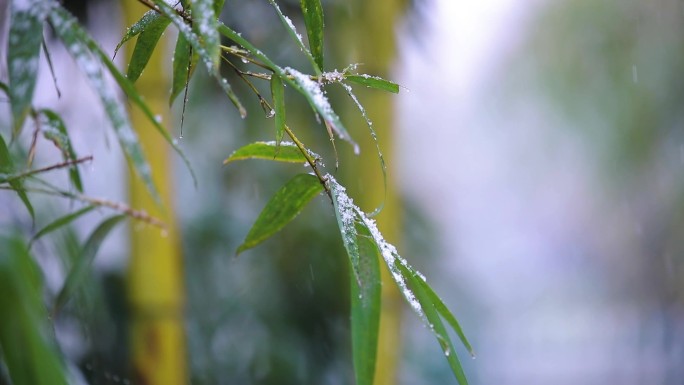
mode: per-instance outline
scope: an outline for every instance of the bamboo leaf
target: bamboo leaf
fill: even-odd
[[[284,137],[286,121],[286,113],[284,89],[282,81],[279,76],[272,76],[270,83],[275,112],[274,121],[275,119],[276,137],[276,147],[278,147]]]
[[[12,0],[10,6],[10,25],[7,60],[10,89],[10,97],[13,120],[12,131],[12,139],[16,138],[19,134],[30,108],[38,75],[40,52],[43,36],[43,25],[52,3],[44,0]]]
[[[358,84],[363,85],[370,88],[378,89],[390,92],[395,94],[399,92],[399,85],[393,82],[383,79],[379,77],[367,75],[345,75],[345,79]]]
[[[245,240],[237,249],[236,254],[238,254],[257,245],[277,232],[298,215],[310,200],[323,191],[323,187],[319,181],[315,176],[307,174],[298,174],[283,186],[269,201],[256,220],[249,232]]]
[[[135,47],[128,66],[127,76],[131,82],[135,82],[142,73],[152,55],[155,48],[163,33],[170,23],[170,19],[163,17],[158,17],[153,22],[149,23],[143,31],[138,36]]]
[[[360,261],[358,239],[358,233],[356,227],[357,217],[356,207],[351,199],[346,193],[346,189],[329,177],[328,184],[335,212],[335,214],[345,249],[349,258],[353,274],[358,285],[361,285],[359,261]]]
[[[12,159],[3,137],[0,134],[0,174],[9,174],[15,171]],[[22,179],[10,179],[9,182],[10,186],[17,194],[23,203],[30,215],[33,220],[35,216],[33,207],[23,187]]]
[[[121,47],[128,41],[139,34],[146,30],[148,26],[158,23],[159,20],[165,18],[155,10],[149,10],[135,23],[131,27],[127,28],[126,32],[121,41],[117,45],[114,52],[114,58]]]
[[[83,215],[93,210],[96,207],[92,205],[88,205],[75,212],[66,215],[58,218],[44,227],[35,234],[30,241],[29,244],[31,244],[41,237],[66,225],[74,221],[79,218]]]
[[[6,367],[12,383],[18,385],[68,385],[67,374],[54,341],[48,336],[52,335],[47,313],[42,300],[42,284],[39,271],[28,251],[27,247],[19,236],[0,236],[0,294],[0,313],[0,349],[3,363]]]
[[[77,156],[72,145],[65,126],[60,116],[53,111],[46,109],[38,110],[38,115],[40,119],[40,125],[45,138],[52,141],[58,149],[62,152],[64,160],[76,160]],[[72,184],[79,192],[83,192],[83,187],[78,167],[75,163],[69,170],[69,176]]]
[[[211,73],[218,72],[220,61],[220,42],[219,35],[217,30],[218,26],[218,22],[214,8],[214,4],[212,0],[195,0],[190,3],[191,9],[191,13],[193,20],[192,28],[196,34],[200,37],[201,41],[206,49],[206,52],[208,56],[207,60],[211,61],[212,67]]]
[[[152,179],[150,167],[144,155],[137,136],[130,123],[124,107],[106,83],[101,70],[101,64],[110,62],[107,57],[102,58],[94,57],[90,51],[98,47],[78,24],[74,17],[61,7],[57,7],[50,15],[50,22],[56,33],[62,40],[68,51],[88,78],[93,89],[98,94],[123,150],[131,164],[143,181],[151,195],[159,202],[159,197]]]
[[[381,299],[381,279],[379,265],[379,250],[370,237],[370,232],[363,224],[357,224],[359,258],[359,272],[360,280],[350,279],[351,293],[351,316],[352,348],[356,385],[373,385],[376,361],[380,319]]]
[[[216,16],[219,20],[224,6],[225,0],[214,0],[213,4],[214,12]]]
[[[179,33],[174,51],[172,88],[169,100],[169,105],[171,105],[180,92],[188,85],[189,79],[193,74],[198,57],[195,53],[191,55],[192,51],[191,46],[183,35]]]
[[[429,326],[431,330],[436,337],[453,372],[460,385],[467,385],[468,382],[449,335],[440,317],[439,312],[432,301],[431,297],[425,289],[424,280],[416,274],[409,270],[408,266],[401,265],[400,267],[402,274],[409,283],[414,292],[417,299],[422,307]]]
[[[321,72],[324,69],[323,64],[323,36],[324,20],[322,4],[320,0],[301,0],[300,3],[304,18],[311,52]]]
[[[232,153],[223,163],[226,164],[237,160],[254,159],[260,159],[293,163],[304,163],[308,161],[295,144],[291,142],[283,142],[279,145],[275,142],[256,142],[244,146]],[[315,159],[321,158],[318,154],[309,151],[309,155]]]
[[[59,292],[55,301],[54,307],[56,312],[60,309],[67,303],[89,269],[102,243],[111,231],[116,225],[126,218],[126,215],[116,215],[104,220],[90,235],[87,239],[79,255],[70,270],[63,286]]]
[[[322,73],[322,69],[314,58],[309,50],[305,45],[300,34],[296,30],[295,26],[289,18],[283,14],[275,0],[269,0],[269,2],[275,9],[282,23],[292,38],[297,43],[301,50],[307,57],[311,63],[313,68],[317,75],[319,75]]]

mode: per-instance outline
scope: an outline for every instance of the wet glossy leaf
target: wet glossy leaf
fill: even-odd
[[[60,116],[53,111],[46,109],[41,109],[38,113],[41,124],[40,126],[43,132],[45,138],[52,141],[58,149],[62,152],[64,160],[76,160],[77,156],[72,145],[65,126]],[[83,192],[82,183],[79,170],[77,165],[73,165],[69,170],[69,176],[72,184],[79,192]]]
[[[0,174],[10,174],[15,171],[12,159],[3,137],[0,134]],[[23,187],[22,179],[10,179],[8,183],[12,189],[16,192],[19,197],[28,211],[32,219],[35,217],[34,210],[32,205]]]
[[[58,218],[44,227],[35,234],[31,239],[30,243],[32,243],[41,237],[66,225],[74,221],[79,218],[83,215],[93,210],[95,206],[90,205],[84,207],[77,211]]]
[[[378,89],[394,93],[399,93],[399,85],[393,82],[383,79],[379,77],[367,75],[346,75],[345,79],[358,84],[366,86],[371,88]]]
[[[102,243],[116,225],[126,218],[126,215],[117,215],[104,220],[90,235],[84,244],[78,257],[71,268],[68,274],[64,284],[57,296],[54,307],[56,312],[64,306],[71,297],[75,290],[88,272],[93,261]]]
[[[151,177],[151,169],[144,155],[137,136],[130,123],[124,106],[118,99],[112,90],[107,85],[101,69],[101,63],[110,63],[109,59],[94,56],[91,52],[93,46],[99,50],[95,44],[77,22],[75,18],[62,8],[56,8],[49,16],[51,25],[83,72],[88,78],[92,87],[99,97],[116,134],[120,144],[129,161],[140,177],[153,197],[158,200],[158,194]]]
[[[310,50],[321,72],[324,68],[323,53],[323,36],[324,20],[322,4],[320,0],[301,0],[300,3],[304,18],[309,42]]]
[[[12,138],[16,138],[20,132],[24,121],[30,109],[38,74],[40,52],[43,36],[43,24],[51,6],[50,1],[40,0],[13,0],[10,4],[10,25],[7,58],[8,77],[9,77],[11,107],[13,119]]]
[[[134,37],[141,33],[150,25],[156,24],[159,20],[165,17],[154,10],[149,10],[135,23],[127,29],[122,39],[117,45],[114,52],[114,57],[118,53],[119,49],[128,41]]]
[[[270,83],[275,112],[274,121],[275,119],[276,137],[276,147],[279,145],[283,138],[285,132],[286,118],[286,113],[284,89],[281,79],[277,76],[272,76]]]
[[[168,18],[162,17],[158,17],[145,28],[139,35],[128,66],[127,75],[128,79],[132,82],[136,81],[142,73],[152,55],[157,44],[170,22]]]
[[[239,160],[252,159],[260,159],[293,163],[305,163],[307,160],[296,145],[290,142],[282,142],[279,147],[275,142],[255,142],[242,147],[231,154],[224,162],[224,164]],[[312,152],[308,153],[315,159],[320,158],[320,156]]]
[[[179,33],[174,51],[172,88],[169,100],[169,105],[171,105],[177,96],[187,87],[189,80],[193,73],[198,59],[198,55],[194,54],[191,56],[192,51],[191,46],[183,35]]]
[[[18,385],[68,385],[66,371],[62,363],[62,359],[54,341],[50,338],[52,326],[48,324],[48,315],[42,300],[43,290],[39,271],[20,236],[10,236],[0,235],[0,244],[0,297],[0,351],[2,351],[2,359],[13,384]]]
[[[295,218],[308,203],[317,195],[323,191],[323,187],[319,181],[315,176],[307,174],[298,174],[283,186],[269,201],[258,217],[248,234],[245,240],[238,248],[236,253],[238,254],[257,245],[267,239],[280,230],[288,223]]]
[[[351,315],[352,351],[356,382],[357,385],[373,385],[377,352],[380,319],[381,301],[381,279],[379,265],[380,254],[377,247],[370,237],[369,231],[365,226],[357,224],[359,259],[359,281],[352,277],[350,281],[351,293]]]

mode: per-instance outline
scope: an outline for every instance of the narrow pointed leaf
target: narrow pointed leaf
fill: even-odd
[[[131,82],[135,82],[139,78],[150,59],[156,46],[162,35],[170,23],[170,19],[163,17],[159,17],[149,24],[139,35],[128,66],[127,76]]]
[[[131,82],[122,74],[119,71],[114,64],[102,50],[77,23],[73,17],[65,10],[61,8],[57,8],[51,15],[51,20],[56,19],[62,23],[70,24],[79,40],[84,43],[91,52],[96,55],[100,62],[104,64],[119,86],[133,103],[138,106],[155,128],[182,159],[189,171],[195,184],[197,183],[195,174],[187,158],[174,141],[170,135],[164,128],[156,118],[154,113],[150,109],[136,90]]]
[[[58,218],[44,227],[40,230],[34,235],[29,243],[31,244],[41,237],[66,225],[74,221],[95,208],[95,206],[90,205],[84,207],[77,211],[64,216]]]
[[[270,83],[275,112],[274,121],[275,119],[276,137],[276,147],[279,145],[283,138],[285,130],[286,120],[286,113],[284,89],[282,81],[279,76],[272,76]]]
[[[237,249],[237,254],[253,247],[265,240],[280,230],[288,223],[298,215],[308,202],[323,191],[323,187],[319,181],[315,176],[307,174],[298,174],[283,186],[269,201],[258,217],[248,234],[245,240]]]
[[[293,163],[305,163],[307,160],[298,147],[293,142],[282,142],[278,148],[277,142],[255,142],[242,147],[231,154],[224,162],[224,164],[239,160],[252,159],[260,159]],[[319,155],[309,151],[309,154],[315,159],[321,158]]]
[[[151,169],[144,155],[137,136],[130,123],[123,105],[106,83],[101,69],[102,59],[92,56],[90,39],[86,32],[79,26],[75,18],[62,8],[56,7],[50,15],[50,21],[56,33],[64,43],[68,51],[88,78],[92,87],[99,97],[103,105],[121,146],[128,159],[151,194],[155,199],[160,200],[157,191],[152,180]],[[105,64],[110,60],[105,57]]]
[[[292,38],[297,43],[301,50],[307,57],[311,63],[313,68],[317,75],[321,75],[322,69],[314,58],[309,50],[305,45],[300,34],[296,30],[295,26],[289,18],[283,14],[275,0],[268,0],[275,9],[282,23]]]
[[[53,142],[58,149],[62,152],[64,160],[76,160],[77,156],[72,145],[65,126],[60,116],[53,111],[46,109],[41,109],[38,113],[44,137]],[[72,184],[79,192],[83,192],[82,183],[78,166],[75,164],[69,168],[69,176]]]
[[[155,3],[163,14],[170,19],[173,24],[178,28],[179,33],[183,35],[205,65],[209,74],[216,80],[218,84],[227,95],[237,109],[242,117],[246,117],[246,110],[238,98],[233,91],[228,81],[221,76],[218,70],[218,65],[214,62],[219,59],[220,49],[217,55],[212,50],[215,48],[205,46],[206,42],[202,44],[203,41],[197,36],[191,27],[187,25],[183,19],[177,15],[176,11],[162,0],[155,0]],[[215,20],[216,27],[224,25]],[[215,29],[217,36],[218,40],[218,30]],[[203,29],[211,27],[204,26]]]
[[[7,62],[10,90],[11,107],[13,119],[12,138],[16,138],[19,134],[25,119],[30,109],[38,74],[40,52],[43,36],[43,24],[51,6],[51,2],[42,0],[12,0],[10,6],[10,24]]]
[[[214,12],[216,16],[219,20],[224,6],[225,0],[214,0],[213,4]]]
[[[324,68],[323,53],[323,36],[324,20],[322,4],[320,0],[301,0],[300,3],[303,14],[308,36],[310,50],[321,72]]]
[[[179,33],[174,51],[172,88],[169,100],[169,105],[171,105],[180,92],[184,90],[187,86],[190,78],[193,74],[198,57],[195,53],[191,56],[192,49],[185,36]]]
[[[126,218],[126,215],[116,215],[105,220],[92,232],[84,244],[80,253],[70,270],[64,284],[55,301],[55,310],[59,310],[65,305],[87,273],[102,243],[116,225]]]
[[[439,313],[435,307],[429,295],[425,290],[424,285],[421,284],[422,280],[419,276],[414,274],[405,267],[401,266],[402,273],[409,283],[422,307],[429,326],[439,343],[452,370],[460,385],[467,385],[468,382],[449,335],[440,317]]]
[[[360,258],[359,254],[358,237],[358,233],[356,227],[357,218],[356,207],[351,199],[346,193],[345,188],[340,185],[330,177],[328,183],[338,225],[344,246],[350,261],[354,278],[357,282],[357,286],[361,284],[359,268],[359,262]]]
[[[206,50],[208,56],[207,60],[211,61],[214,70],[209,73],[218,72],[220,61],[220,42],[219,35],[217,30],[218,26],[218,21],[215,13],[213,0],[195,0],[191,2],[191,8],[193,20],[192,28],[203,44]]]
[[[350,279],[351,295],[351,316],[352,348],[356,385],[372,385],[374,377],[377,354],[381,303],[381,279],[379,265],[379,250],[370,237],[369,229],[362,225],[357,225],[359,258],[359,280]]]
[[[395,94],[399,92],[399,85],[393,82],[383,79],[379,77],[367,75],[346,75],[345,79],[358,84],[363,85],[370,88],[378,89],[390,92]]]
[[[0,351],[2,351],[2,360],[11,383],[18,385],[68,385],[66,370],[62,362],[62,357],[52,337],[52,327],[42,299],[43,290],[39,271],[21,237],[0,235],[0,294],[0,308],[2,312],[0,319]]]
[[[0,90],[4,92],[7,97],[10,97],[10,93],[9,88],[5,82],[0,81]]]
[[[158,22],[159,20],[165,17],[154,10],[149,10],[135,23],[131,27],[127,28],[126,32],[121,41],[117,45],[114,52],[114,57],[118,53],[119,49],[128,41],[139,34],[146,30],[148,26],[152,25]]]
[[[3,137],[0,134],[0,174],[10,174],[15,171],[12,159]],[[23,187],[22,179],[10,179],[9,182],[10,186],[17,194],[23,203],[30,215],[33,220],[35,216],[33,207]]]

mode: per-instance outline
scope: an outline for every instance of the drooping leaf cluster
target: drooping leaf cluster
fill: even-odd
[[[178,31],[173,57],[172,82],[169,98],[169,105],[184,91],[183,111],[187,102],[187,88],[198,67],[214,79],[243,118],[249,113],[221,71],[222,64],[233,70],[254,92],[268,117],[274,117],[275,140],[248,144],[233,152],[224,163],[247,159],[263,159],[281,162],[306,163],[312,173],[295,175],[268,202],[237,251],[242,252],[266,240],[295,218],[312,199],[319,195],[326,195],[334,211],[351,269],[352,348],[356,382],[360,385],[371,385],[374,377],[381,303],[380,261],[384,262],[411,308],[424,320],[437,339],[459,383],[467,383],[444,322],[452,329],[468,350],[472,350],[456,319],[426,282],[425,278],[400,257],[395,247],[385,241],[371,218],[357,206],[331,174],[323,174],[322,158],[304,145],[287,123],[285,88],[290,87],[305,99],[322,122],[332,141],[336,137],[351,144],[358,154],[359,148],[326,96],[326,87],[337,83],[347,92],[361,112],[375,141],[380,164],[385,174],[385,165],[372,124],[362,105],[353,93],[352,84],[395,93],[400,90],[397,84],[374,76],[357,73],[354,64],[341,71],[326,71],[323,46],[324,26],[323,6],[319,0],[300,0],[308,46],[293,23],[280,9],[275,0],[268,0],[288,34],[310,62],[313,75],[294,68],[278,65],[240,33],[219,21],[224,1],[200,0],[179,2],[175,6],[162,0],[138,0],[150,10],[126,31],[115,52],[135,37],[135,46],[125,75],[118,70],[111,60],[68,11],[55,0],[12,1],[8,57],[9,79],[0,85],[11,101],[12,125],[11,144],[29,122],[61,151],[65,162],[53,168],[68,168],[70,184],[78,193],[59,190],[50,185],[47,192],[84,201],[87,205],[78,211],[55,220],[34,234],[36,239],[74,221],[97,206],[105,206],[154,224],[154,219],[124,206],[85,197],[78,165],[81,161],[73,149],[67,128],[57,113],[47,110],[36,110],[31,106],[36,80],[44,27],[49,24],[83,73],[98,96],[126,157],[153,197],[157,197],[150,167],[122,103],[105,81],[105,71],[110,74],[131,102],[144,113],[167,143],[185,160],[184,156],[137,91],[135,85],[166,30],[172,26]],[[103,239],[125,216],[117,215],[103,221],[85,242],[80,258],[72,268],[53,305],[55,312],[66,303],[92,261]],[[26,183],[47,169],[20,171],[13,160],[5,140],[0,135],[0,187],[15,191],[33,217],[33,208],[26,193],[46,191],[26,187]],[[269,81],[271,93],[270,102],[253,87],[253,81]],[[19,250],[28,248],[8,238],[2,241]],[[235,65],[236,60],[248,63],[255,69],[244,70]],[[3,350],[12,348],[6,340],[0,340]],[[12,373],[13,367],[7,355],[6,361]]]

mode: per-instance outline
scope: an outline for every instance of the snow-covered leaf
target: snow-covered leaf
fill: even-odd
[[[136,41],[135,47],[128,65],[127,74],[128,79],[132,82],[134,82],[139,78],[151,57],[157,44],[170,22],[169,18],[159,17],[149,24],[147,26],[139,35]]]
[[[61,152],[65,161],[70,160],[72,161],[78,159],[71,142],[65,125],[59,115],[53,111],[48,109],[40,109],[38,113],[41,129],[45,138],[52,141]],[[83,192],[83,188],[78,165],[74,164],[69,169],[69,176],[72,184],[79,192]]]
[[[245,240],[238,248],[236,252],[238,254],[257,245],[267,239],[280,230],[300,213],[303,208],[317,195],[323,191],[323,187],[319,181],[315,176],[308,174],[298,174],[283,186],[269,201],[256,220],[249,232]]]
[[[301,0],[300,3],[303,14],[308,36],[310,50],[320,70],[323,71],[324,67],[323,54],[323,36],[324,20],[322,4],[320,0]]]
[[[275,117],[274,117],[276,133],[276,146],[278,146],[282,140],[285,132],[286,118],[284,87],[282,81],[279,76],[272,76],[270,84],[274,107]]]
[[[305,54],[311,63],[314,70],[316,74],[321,75],[322,69],[316,59],[315,60],[308,48],[304,44],[302,37],[297,31],[293,23],[290,18],[284,15],[279,7],[275,1],[276,0],[268,0],[275,9],[282,23],[285,27],[290,35],[296,42],[300,48]]]
[[[281,142],[279,146],[275,141],[270,142],[257,142],[246,145],[233,152],[228,158],[224,160],[224,164],[239,160],[252,159],[260,159],[283,162],[296,163],[305,163],[307,160],[298,147],[293,142]],[[308,153],[315,159],[320,158],[320,156],[312,152]]]
[[[326,178],[331,196],[339,229],[345,249],[349,258],[352,269],[353,276],[360,286],[359,257],[358,233],[356,228],[357,218],[358,220],[356,209],[352,199],[346,194],[346,189],[334,180],[333,176],[327,175]]]
[[[345,79],[358,84],[371,88],[383,90],[394,93],[399,93],[399,85],[393,82],[383,79],[379,77],[367,75],[346,75]]]
[[[191,10],[191,14],[193,21],[192,28],[203,44],[209,57],[205,60],[211,61],[213,68],[210,73],[218,72],[220,61],[220,42],[219,35],[217,30],[218,26],[218,22],[214,8],[214,4],[212,0],[195,0],[190,2]]]
[[[43,39],[43,24],[51,6],[51,2],[44,0],[12,0],[10,6],[10,23],[7,62],[11,108],[13,119],[12,138],[16,138],[19,134],[25,119],[30,109],[38,74],[40,50]]]

